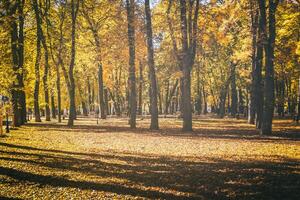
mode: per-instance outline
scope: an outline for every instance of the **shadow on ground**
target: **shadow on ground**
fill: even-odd
[[[264,136],[260,135],[258,130],[256,130],[254,125],[241,126],[245,124],[245,120],[223,119],[211,118],[205,119],[199,118],[201,119],[194,119],[195,123],[200,122],[194,127],[194,131],[191,133],[186,133],[181,131],[180,126],[180,122],[176,121],[176,127],[162,125],[161,130],[157,131],[151,131],[144,125],[148,123],[143,122],[144,127],[139,127],[135,129],[130,128],[123,123],[119,125],[112,125],[108,124],[102,125],[94,125],[90,124],[86,125],[82,123],[78,125],[74,125],[73,127],[69,127],[65,125],[53,123],[30,123],[26,126],[40,127],[39,131],[68,131],[72,132],[76,131],[82,132],[105,133],[126,132],[142,134],[151,134],[156,133],[159,137],[163,136],[186,137],[200,137],[220,139],[230,139],[242,140],[247,139],[251,140],[270,141],[287,140],[300,141],[300,136],[299,129],[294,128],[296,127],[286,120],[275,125],[276,127],[273,131],[273,134],[269,136]],[[81,119],[83,123],[84,121],[86,119]],[[276,128],[279,126],[281,128]]]
[[[242,161],[230,161],[221,159],[199,158],[201,161],[185,161],[177,157],[156,156],[134,153],[113,152],[93,153],[86,153],[44,149],[5,143],[6,142],[0,142],[0,160],[20,163],[30,165],[33,167],[38,166],[46,167],[54,171],[70,171],[82,174],[88,176],[95,176],[100,178],[107,177],[127,180],[125,184],[121,184],[95,182],[87,180],[76,180],[76,177],[45,175],[42,173],[34,173],[23,170],[19,170],[5,166],[0,166],[0,175],[15,179],[19,182],[29,182],[41,186],[77,188],[84,190],[91,190],[109,192],[115,193],[121,195],[127,195],[157,199],[157,198],[168,199],[230,199],[234,198],[239,199],[300,199],[300,185],[299,160],[293,160],[282,157],[282,162]],[[160,188],[153,190],[151,188]]]

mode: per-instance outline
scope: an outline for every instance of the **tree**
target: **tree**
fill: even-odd
[[[137,106],[136,97],[136,86],[135,67],[135,37],[134,16],[134,0],[126,0],[127,19],[128,25],[128,34],[129,54],[129,81],[128,79],[129,85],[129,100],[130,108],[129,106],[130,112],[130,118],[129,122],[131,128],[136,128],[136,110]]]
[[[182,98],[183,104],[182,113],[183,111],[183,131],[192,131],[192,117],[191,94],[191,70],[194,63],[197,42],[196,38],[197,34],[197,26],[199,7],[199,0],[196,1],[196,4],[193,19],[191,16],[193,12],[192,11],[194,1],[189,1],[189,9],[190,7],[188,19],[187,21],[186,4],[186,0],[180,0],[180,12],[181,32],[182,36],[181,37],[182,46],[180,62],[181,70],[183,74]]]
[[[80,0],[71,0],[71,49],[70,62],[68,72],[67,70],[64,65],[65,64],[62,64],[62,68],[63,70],[66,83],[68,89],[69,97],[69,111],[68,126],[73,126],[74,124],[74,120],[76,117],[76,113],[75,94],[75,90],[74,69],[75,65],[76,47],[76,21],[79,8],[79,6]]]
[[[148,63],[150,79],[150,98],[151,116],[151,120],[150,129],[156,130],[159,129],[158,120],[158,116],[157,97],[157,93],[156,76],[154,58],[153,42],[153,38],[151,16],[151,12],[149,2],[149,0],[145,0],[145,4],[146,24],[147,39],[148,59]]]
[[[256,62],[257,56],[256,58],[257,40],[258,22],[259,14],[257,5],[254,1],[250,1],[251,22],[252,44],[252,54],[251,58],[252,60],[251,79],[250,98],[249,109],[248,122],[251,124],[255,124],[256,108],[257,91],[256,88],[257,85],[256,81],[257,75],[256,66]]]
[[[262,121],[261,133],[264,134],[271,134],[272,132],[272,123],[274,108],[275,99],[273,98],[275,97],[274,90],[274,50],[276,34],[276,20],[275,15],[277,7],[279,0],[269,0],[269,20],[268,29],[269,36],[265,37],[266,41],[265,46],[265,56],[266,54],[265,63],[266,71],[265,75],[264,96],[263,123]],[[264,1],[260,1],[260,6],[261,12],[264,12],[265,8]]]
[[[11,42],[12,62],[15,79],[13,83],[11,91],[12,101],[14,116],[14,125],[17,126],[23,125],[26,121],[26,99],[24,89],[24,49],[24,14],[23,12],[25,0],[19,0],[15,2],[15,5],[11,5],[9,2],[5,2],[9,15],[13,15],[17,12],[17,18],[12,21],[10,25],[11,25]]]
[[[37,122],[41,122],[40,111],[39,102],[39,98],[40,78],[40,69],[41,49],[41,42],[42,38],[41,33],[41,18],[37,0],[33,0],[32,2],[32,6],[35,14],[36,22],[36,38],[37,36],[36,43],[36,51],[35,70],[35,77],[34,96],[34,105],[35,121]]]
[[[88,29],[91,31],[93,36],[96,54],[96,59],[98,67],[98,80],[99,94],[100,114],[101,119],[106,119],[106,113],[104,97],[104,93],[103,72],[103,68],[101,51],[100,40],[99,31],[102,26],[107,18],[107,16],[105,16],[99,19],[99,18],[94,19],[91,15],[94,13],[95,8],[97,5],[97,3],[93,1],[91,5],[87,5],[86,1],[83,5],[82,13],[87,22],[88,25]]]

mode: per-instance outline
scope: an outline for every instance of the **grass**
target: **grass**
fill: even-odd
[[[124,118],[101,120],[98,126],[94,118],[80,118],[72,128],[65,126],[66,122],[59,124],[54,122],[46,123],[32,123],[13,131],[5,137],[0,137],[0,198],[15,199],[300,199],[300,127],[287,120],[275,120],[274,127],[274,136],[260,136],[252,125],[247,124],[245,120],[228,119],[218,119],[211,117],[202,117],[194,119],[194,133],[184,133],[180,131],[181,121],[174,118],[168,118],[160,119],[161,131],[148,131],[149,119],[137,120],[138,127],[135,131],[128,128],[128,120]]]

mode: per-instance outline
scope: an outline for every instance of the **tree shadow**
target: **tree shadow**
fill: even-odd
[[[274,160],[280,160],[280,162],[244,160],[228,160],[220,158],[203,157],[192,160],[188,160],[178,157],[148,155],[150,154],[115,152],[90,153],[86,152],[74,152],[45,149],[31,147],[4,143],[0,143],[2,148],[0,160],[31,165],[33,168],[39,166],[45,167],[52,172],[62,172],[66,171],[79,173],[87,177],[91,176],[101,178],[105,177],[118,178],[126,181],[126,183],[103,183],[95,181],[76,179],[76,177],[69,177],[54,175],[45,175],[39,172],[34,173],[5,166],[0,166],[0,175],[4,175],[19,181],[24,181],[33,183],[43,186],[77,188],[84,190],[91,190],[109,192],[124,195],[128,195],[156,199],[230,199],[234,198],[239,199],[299,199],[300,195],[300,179],[299,160],[295,160],[282,157],[274,157]],[[159,188],[157,191],[150,188]],[[168,191],[175,191],[173,194]],[[149,189],[142,189],[145,187]]]
[[[193,132],[191,133],[182,132],[180,128],[164,127],[157,131],[151,131],[145,127],[139,127],[135,129],[121,125],[120,126],[104,125],[86,125],[82,124],[69,127],[66,125],[50,123],[36,124],[36,123],[25,125],[31,127],[37,127],[39,131],[47,132],[48,131],[54,131],[75,132],[73,131],[84,133],[90,132],[97,133],[112,133],[120,132],[140,134],[148,134],[153,136],[157,136],[161,137],[165,136],[167,137],[171,136],[176,137],[200,137],[216,139],[228,139],[245,140],[243,139],[266,141],[264,142],[270,141],[270,142],[283,140],[287,140],[300,141],[300,135],[297,129],[293,129],[289,128],[284,131],[275,130],[271,136],[260,135],[258,130],[255,129],[255,127],[243,127],[239,126],[240,121],[235,121],[225,122],[228,124],[220,124],[220,126],[216,126],[215,123],[218,123],[217,119],[209,119],[208,121],[212,123],[213,125],[208,124],[204,126],[200,124],[195,127]],[[207,118],[202,120],[207,121]]]

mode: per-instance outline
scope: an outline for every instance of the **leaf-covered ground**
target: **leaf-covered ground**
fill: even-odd
[[[247,124],[245,120],[227,119],[218,119],[210,117],[194,119],[194,133],[184,133],[180,131],[181,121],[174,118],[168,118],[160,119],[162,131],[151,131],[147,130],[149,119],[138,120],[138,127],[135,131],[128,128],[127,119],[109,119],[101,121],[98,126],[94,119],[80,118],[72,129],[64,124],[48,123],[32,123],[12,132],[5,137],[0,137],[0,198],[27,199],[194,199],[300,199],[300,127],[287,120],[275,120],[274,136],[261,136],[255,131],[253,126]]]

